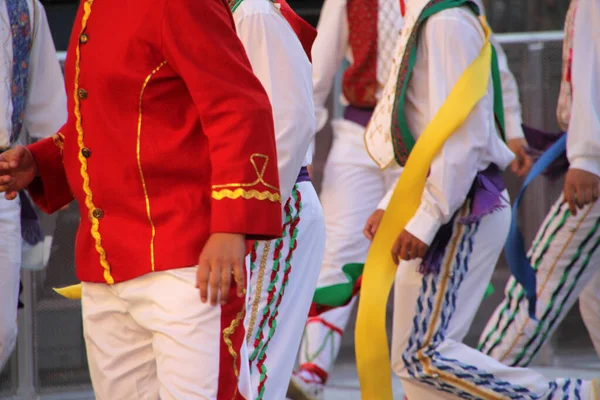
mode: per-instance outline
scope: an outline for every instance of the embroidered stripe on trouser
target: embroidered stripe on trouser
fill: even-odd
[[[201,303],[196,283],[197,266],[157,272],[113,285],[83,282],[82,287],[82,312],[88,362],[96,400],[158,399],[165,400],[196,399],[231,400],[250,399],[250,380],[243,322],[245,310],[244,299],[237,297],[235,285],[231,286],[229,304],[217,306]]]
[[[573,217],[561,195],[549,213],[541,227],[529,253],[532,264],[536,269],[538,299],[536,313],[538,321],[531,320],[527,314],[527,307],[522,288],[511,278],[507,284],[505,292],[505,298],[495,311],[482,334],[479,347],[483,352],[508,365],[515,366],[527,366],[533,359],[544,343],[552,334],[579,297],[583,320],[593,340],[596,350],[600,355],[600,271],[600,251],[597,251],[600,244],[600,202],[580,210],[577,216]]]
[[[294,188],[291,196],[284,206],[284,224],[282,237],[275,240],[257,242],[249,257],[250,270],[251,269],[246,319],[248,329],[247,340],[249,349],[252,392],[255,399],[284,399],[302,336],[303,327],[308,313],[316,285],[324,251],[325,230],[321,206],[314,188],[310,182],[299,182]]]
[[[399,168],[389,168],[383,171],[378,168],[367,153],[364,143],[364,127],[347,120],[335,120],[332,124],[334,139],[324,170],[322,189],[320,196],[326,223],[326,238],[325,253],[317,286],[321,287],[348,281],[342,271],[342,266],[349,263],[361,263],[365,261],[370,243],[363,235],[363,229],[366,222],[388,190],[394,185],[400,172]],[[341,346],[341,337],[352,314],[356,301],[356,297],[350,304],[321,314],[318,319],[311,319],[307,322],[299,356],[299,365],[313,364],[328,374],[331,370]]]
[[[588,399],[591,394],[591,386],[589,382],[565,379],[550,381],[532,370],[511,368],[461,343],[483,296],[508,232],[511,210],[507,207],[485,217],[478,223],[471,226],[455,225],[453,236],[448,246],[440,274],[433,276],[423,276],[416,271],[417,264],[403,262],[399,265],[395,283],[394,308],[394,323],[392,345],[392,366],[395,372],[402,380],[403,387],[409,399],[418,400],[457,399],[550,399],[556,395],[576,399]]]

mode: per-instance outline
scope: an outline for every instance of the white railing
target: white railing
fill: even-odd
[[[557,42],[564,40],[564,31],[543,31],[541,32],[532,32],[510,33],[501,33],[495,35],[500,44],[531,44]]]
[[[499,44],[539,44],[562,41],[564,37],[564,32],[560,31],[545,31],[541,32],[531,32],[509,33],[504,33],[496,34]],[[66,57],[66,51],[61,51],[56,53],[59,61],[64,62]]]

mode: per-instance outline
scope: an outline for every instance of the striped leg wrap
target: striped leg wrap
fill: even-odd
[[[502,308],[498,315],[494,326],[480,343],[478,349],[486,354],[490,355],[496,347],[500,344],[508,329],[515,319],[518,313],[520,307],[526,307],[525,300],[525,292],[521,286],[517,284],[516,280],[511,277],[507,285],[506,297],[501,306]],[[534,269],[537,269],[544,255],[550,247],[550,244],[565,224],[570,213],[567,205],[564,204],[555,208],[553,213],[546,220],[543,228],[538,236],[535,240],[529,255],[531,259]]]
[[[254,349],[250,357],[251,369],[252,364],[256,363],[256,368],[260,376],[257,400],[263,399],[268,374],[266,363],[268,346],[276,331],[278,310],[283,298],[292,268],[293,253],[297,246],[298,225],[300,221],[300,214],[302,207],[301,193],[295,185],[292,194],[284,208],[286,215],[282,237],[273,242],[274,250],[270,280],[267,290],[267,304],[262,313],[262,317],[257,329],[253,344]],[[282,240],[289,236],[289,247],[285,256],[283,270],[281,266],[281,261],[285,252]],[[281,288],[277,292],[277,283],[281,281]],[[254,296],[260,297],[258,290]],[[267,326],[269,327],[268,332],[264,333]],[[268,249],[264,250],[268,253]]]
[[[520,328],[515,326],[520,308],[525,306],[520,300],[524,295],[522,288],[512,281],[501,311],[498,315],[495,325],[485,336],[479,347],[488,355],[498,348],[494,357],[510,366],[525,366],[529,365],[544,343],[556,328],[578,295],[576,289],[584,273],[590,265],[591,258],[600,244],[600,236],[598,231],[600,227],[600,218],[596,219],[581,240],[572,245],[578,247],[565,266],[557,266],[559,262],[566,262],[562,255],[570,245],[576,234],[581,234],[580,224],[586,219],[591,207],[587,211],[580,219],[575,229],[571,231],[567,240],[557,244],[562,247],[559,256],[547,254],[548,248],[552,245],[557,233],[564,228],[565,222],[570,215],[567,204],[561,203],[551,215],[534,244],[531,254],[536,269],[548,257],[554,257],[548,273],[543,281],[539,278],[538,298],[544,293],[551,293],[547,300],[539,303],[537,313],[540,317],[539,321],[533,321],[528,318],[524,322],[520,322]],[[554,287],[549,286],[549,280],[553,275],[560,278]],[[520,290],[516,301],[510,294],[513,288]],[[556,223],[553,234],[547,235],[548,227]],[[510,317],[502,319],[507,309],[512,309]],[[519,331],[514,335],[506,333],[515,329]],[[538,247],[540,243],[544,243],[540,251]],[[512,337],[512,342],[508,343],[510,337]]]
[[[409,376],[438,390],[466,399],[549,399],[561,393],[569,398],[577,398],[582,382],[573,380],[566,380],[560,384],[551,381],[541,394],[533,392],[529,389],[500,379],[476,366],[442,355],[440,347],[444,340],[451,319],[456,309],[458,291],[469,270],[470,255],[473,251],[475,236],[479,226],[475,224],[471,226],[457,226],[441,271],[436,276],[423,276],[421,291],[416,304],[412,330],[407,347],[402,356],[403,361]]]

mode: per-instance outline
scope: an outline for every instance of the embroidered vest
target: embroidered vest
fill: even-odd
[[[13,62],[11,86],[11,98],[13,109],[11,119],[10,145],[14,145],[18,138],[22,130],[27,99],[27,93],[29,69],[29,60],[33,39],[29,9],[26,0],[5,0],[11,29],[13,56]]]
[[[346,99],[353,106],[359,108],[374,108],[377,102],[377,92],[385,83],[389,74],[394,49],[400,31],[402,19],[400,12],[399,0],[348,0],[347,7],[347,15],[349,34],[349,45],[352,52],[353,62],[344,73],[342,83],[342,91]]]
[[[365,143],[369,154],[379,167],[385,169],[395,161],[403,167],[415,143],[415,139],[408,128],[404,111],[406,93],[416,58],[419,35],[425,21],[431,16],[443,10],[466,5],[478,16],[480,8],[471,0],[431,0],[421,9],[419,14],[407,13],[404,20],[405,25],[402,31],[397,48],[397,53],[393,64],[390,79],[396,78],[393,84],[386,84],[380,103],[374,112],[369,125],[365,132]],[[504,138],[504,114],[500,76],[496,53],[492,46],[492,78],[494,85],[494,109],[497,125]]]

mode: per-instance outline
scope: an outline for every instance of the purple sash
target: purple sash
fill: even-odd
[[[296,183],[305,182],[309,182],[311,181],[310,176],[308,172],[308,168],[305,166],[304,165],[301,169],[299,174],[296,180]]]
[[[351,106],[347,106],[344,111],[344,119],[351,121],[364,127],[366,127],[373,113],[374,109],[361,109]]]
[[[501,176],[500,171],[496,165],[491,164],[486,170],[479,172],[476,176],[468,197],[471,202],[471,207],[468,215],[458,220],[459,224],[470,225],[478,222],[484,217],[507,206],[509,201],[503,197],[502,193],[506,188]],[[453,229],[456,213],[448,223],[444,225],[440,228],[426,254],[418,271],[424,274],[439,273],[446,249],[453,233]]]
[[[538,158],[542,154],[559,139],[565,133],[552,133],[539,130],[523,125],[522,126],[526,139],[530,147],[527,152],[533,157]],[[554,161],[550,164],[544,172],[544,175],[552,179],[556,179],[565,174],[569,168],[569,162],[566,155],[566,151]]]

